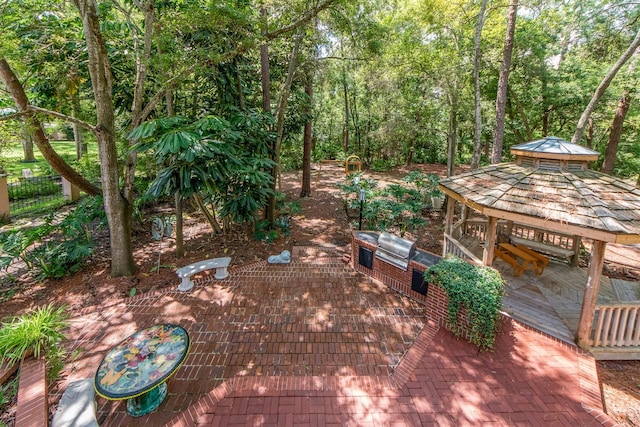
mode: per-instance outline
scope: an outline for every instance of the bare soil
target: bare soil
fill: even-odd
[[[201,215],[190,209],[185,216],[185,256],[179,259],[174,255],[175,241],[170,237],[157,242],[151,235],[151,219],[156,216],[169,216],[173,213],[170,206],[155,206],[146,211],[143,223],[136,225],[133,233],[134,255],[138,271],[133,277],[113,278],[109,275],[110,266],[107,232],[101,231],[96,234],[98,243],[95,254],[81,271],[59,280],[34,281],[25,269],[12,270],[13,277],[0,278],[0,318],[23,314],[34,308],[50,303],[67,304],[71,315],[84,307],[113,303],[130,295],[177,287],[179,280],[175,274],[175,268],[208,258],[230,256],[234,267],[261,260],[297,245],[330,245],[348,249],[355,221],[347,217],[337,185],[345,180],[344,169],[336,163],[314,164],[312,187],[313,195],[308,198],[299,198],[301,178],[300,172],[286,172],[282,178],[282,190],[290,201],[298,201],[302,207],[302,213],[290,219],[290,235],[281,237],[271,244],[255,241],[251,227],[236,227],[225,235],[216,235]],[[597,362],[607,413],[620,425],[640,425],[640,361],[610,362]],[[426,212],[429,225],[417,233],[404,236],[416,241],[418,246],[435,253],[441,253],[444,218],[444,212]],[[608,260],[604,275],[639,280],[640,250],[633,248],[628,251],[621,251]],[[415,165],[410,168],[402,167],[383,173],[366,172],[366,176],[376,179],[381,185],[398,180],[414,168],[444,176],[445,168],[441,165]],[[0,426],[4,420],[9,425],[12,408],[10,404],[0,415]]]

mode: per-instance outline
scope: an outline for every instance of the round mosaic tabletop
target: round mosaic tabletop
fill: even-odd
[[[147,392],[162,383],[178,369],[186,357],[189,349],[189,337],[187,333],[182,327],[171,324],[158,324],[139,331],[124,340],[107,353],[99,366],[95,376],[95,387],[98,394],[105,398],[115,400],[132,398]]]

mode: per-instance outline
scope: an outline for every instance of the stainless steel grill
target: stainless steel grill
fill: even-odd
[[[408,268],[408,264],[415,254],[416,248],[416,243],[397,236],[392,235],[383,231],[378,238],[378,245],[376,250],[375,257],[383,261],[402,269],[406,271]]]

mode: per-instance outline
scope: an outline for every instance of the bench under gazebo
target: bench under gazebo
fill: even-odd
[[[640,358],[640,302],[613,305],[607,308],[596,307],[607,243],[630,244],[640,243],[640,190],[622,180],[590,169],[588,163],[597,160],[600,153],[555,137],[545,138],[512,147],[511,152],[515,157],[515,162],[491,165],[441,180],[439,188],[449,197],[446,218],[444,254],[453,253],[472,262],[492,265],[497,255],[513,265],[516,275],[522,274],[522,266],[526,264],[520,249],[536,254],[540,263],[530,258],[535,273],[544,274],[543,260],[548,256],[565,259],[568,265],[578,265],[582,238],[592,241],[590,259],[575,340],[582,349],[608,348],[616,358]],[[456,202],[463,204],[459,221],[454,222]]]

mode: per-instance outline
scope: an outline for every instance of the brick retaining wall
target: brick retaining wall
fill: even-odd
[[[46,362],[44,358],[37,358],[30,357],[23,360],[20,369],[20,374],[16,416],[15,425],[21,427],[47,427],[49,414],[48,409],[47,394],[46,371]]]
[[[437,322],[439,326],[451,331],[455,329],[447,322],[448,314],[448,297],[444,289],[434,283],[428,283],[427,296],[412,290],[412,281],[413,269],[423,273],[429,266],[419,263],[414,259],[410,261],[406,271],[374,257],[377,245],[372,238],[374,233],[352,232],[352,260],[354,269],[380,281],[390,288],[423,304],[428,308],[427,315],[429,319]],[[466,310],[463,306],[458,313],[456,325],[461,337],[468,339],[468,322],[466,314]],[[370,269],[360,264],[359,251],[360,247],[370,250],[374,253],[372,268]]]

